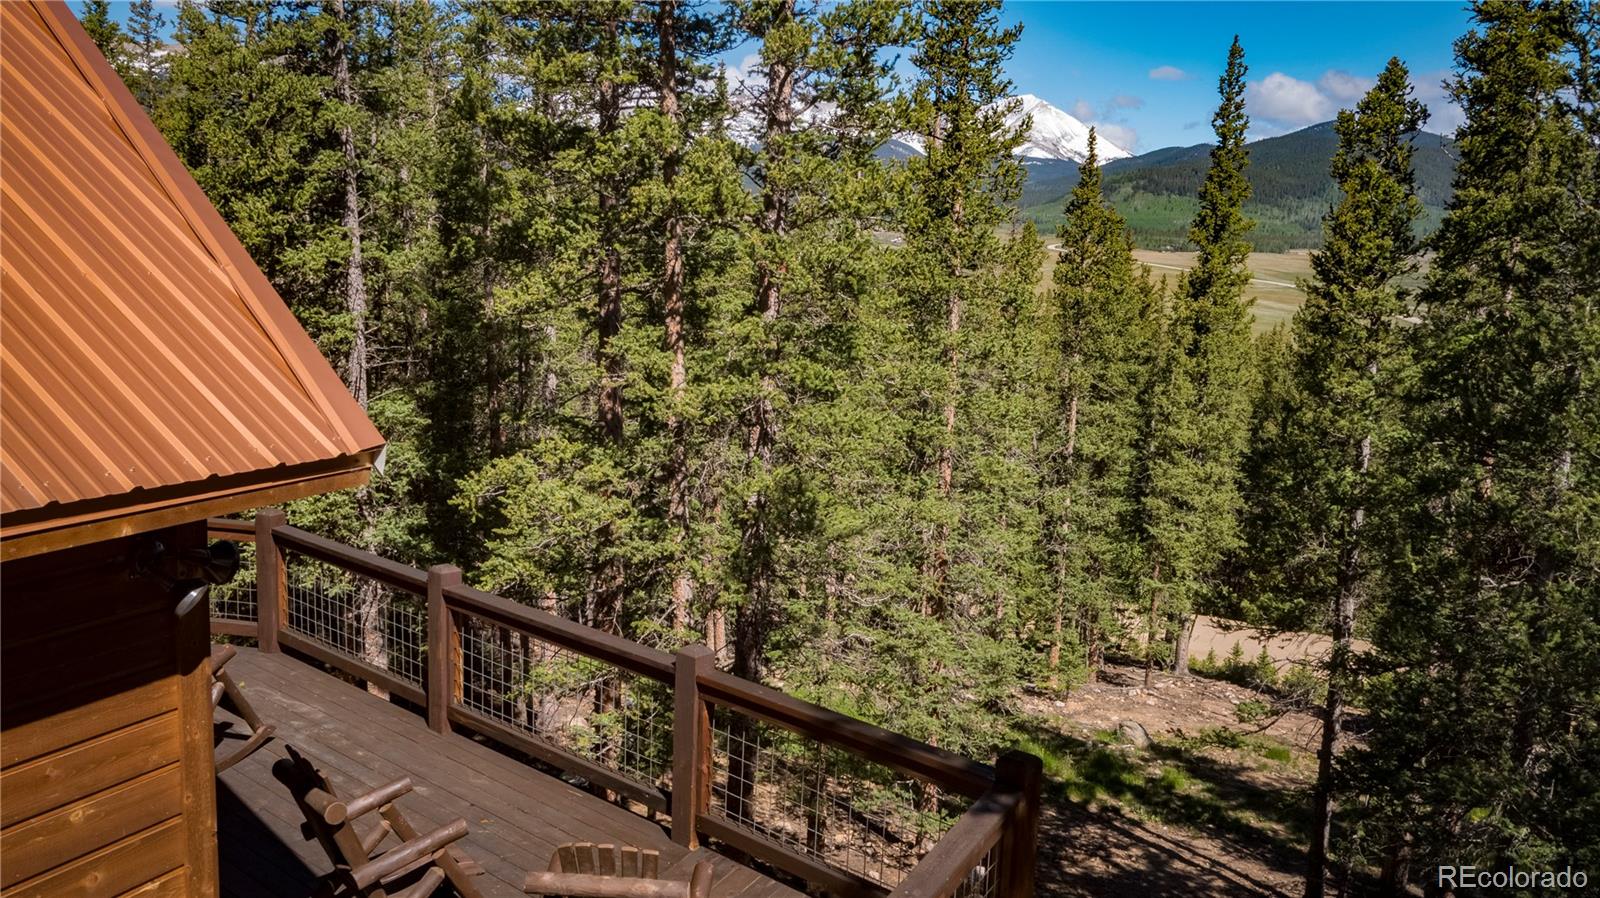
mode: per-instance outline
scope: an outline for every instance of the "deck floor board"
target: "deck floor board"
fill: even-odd
[[[240,898],[299,898],[313,893],[318,877],[332,868],[320,846],[301,837],[299,812],[285,789],[272,777],[271,767],[290,744],[320,765],[341,791],[351,794],[409,776],[415,789],[397,803],[421,830],[464,818],[470,831],[458,846],[486,869],[477,882],[487,897],[519,896],[524,873],[545,868],[556,845],[569,841],[626,844],[659,850],[663,870],[684,874],[699,858],[711,859],[716,866],[712,898],[802,898],[801,893],[707,849],[690,852],[672,842],[663,827],[459,734],[440,735],[429,730],[420,716],[289,656],[242,648],[228,669],[262,718],[276,726],[276,735],[263,749],[218,777],[218,819],[222,893]],[[222,713],[218,718],[238,733],[240,725]]]

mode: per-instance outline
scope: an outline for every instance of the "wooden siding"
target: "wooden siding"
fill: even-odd
[[[190,525],[135,539],[106,542],[0,565],[0,795],[0,856],[0,896],[118,896],[138,889],[142,895],[216,895],[215,798],[211,760],[212,738],[203,604],[180,621],[171,590],[148,578],[130,576],[131,564],[152,537],[173,550],[200,543],[204,525]]]

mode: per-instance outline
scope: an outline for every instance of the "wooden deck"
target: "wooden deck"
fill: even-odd
[[[300,836],[301,817],[286,790],[269,771],[288,743],[317,762],[343,794],[354,794],[409,775],[416,788],[397,804],[424,831],[464,817],[470,833],[459,845],[486,869],[478,884],[488,896],[519,896],[525,872],[545,868],[557,843],[573,841],[626,844],[660,850],[663,877],[687,877],[690,866],[704,857],[716,865],[712,898],[803,898],[802,894],[705,848],[691,852],[671,842],[662,827],[465,737],[433,733],[420,717],[291,657],[243,648],[228,668],[261,717],[276,726],[276,736],[266,747],[218,777],[219,837],[222,894],[242,898],[301,898],[312,893],[317,877],[332,868],[320,847]]]

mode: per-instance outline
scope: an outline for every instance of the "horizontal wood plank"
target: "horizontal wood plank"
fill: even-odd
[[[185,830],[182,818],[176,818],[135,834],[111,846],[17,885],[5,892],[3,898],[101,898],[108,895],[119,895],[153,882],[184,866]]]
[[[0,793],[6,797],[0,805],[0,826],[9,826],[36,815],[84,798],[176,762],[180,751],[180,729],[177,713],[168,713],[0,772]]]
[[[0,833],[0,855],[6,859],[0,866],[0,888],[6,888],[72,860],[100,846],[110,845],[138,832],[177,816],[182,812],[182,775],[178,767],[173,765],[125,784],[103,791],[83,800],[23,822]]]
[[[141,681],[137,678],[123,689],[111,688],[108,695],[54,714],[12,725],[9,720],[0,743],[0,768],[6,768],[178,709],[177,677],[168,675]]]
[[[294,551],[401,590],[421,596],[426,594],[426,574],[422,571],[394,561],[291,526],[273,528],[273,537],[280,548]]]
[[[504,597],[462,585],[455,585],[444,588],[446,603],[449,608],[544,640],[666,684],[673,683],[674,669],[671,655],[555,615],[533,609]]]
[[[714,669],[698,678],[701,691],[712,701],[827,744],[835,746],[970,798],[979,797],[994,784],[993,767],[908,737],[801,700],[779,691]]]

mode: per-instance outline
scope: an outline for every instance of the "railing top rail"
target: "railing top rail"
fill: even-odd
[[[994,785],[995,773],[991,766],[793,697],[782,692],[715,669],[699,677],[699,686],[707,699],[856,754],[970,798],[982,796]]]
[[[297,528],[285,525],[272,529],[274,539],[283,545],[303,554],[345,569],[401,590],[424,596],[427,590],[427,575],[423,571]]]
[[[1023,799],[1021,792],[996,788],[985,792],[941,838],[890,894],[889,898],[944,898],[953,894],[981,860],[1000,840],[1008,823]]]
[[[245,541],[253,541],[255,537],[254,525],[252,521],[226,518],[212,517],[207,520],[208,534],[214,537]]]
[[[524,632],[590,657],[606,662],[669,685],[674,679],[674,658],[666,653],[549,613],[536,610],[499,595],[461,585],[446,586],[443,591],[446,604],[451,610],[462,611],[496,624]]]
[[[713,670],[698,677],[700,688],[709,700],[852,753],[971,799],[986,795],[996,782],[993,767],[720,671]],[[446,607],[541,639],[671,686],[674,681],[674,658],[669,654],[516,602],[496,594],[457,584],[442,589]],[[287,548],[414,594],[427,594],[426,572],[291,526],[273,527],[274,538]],[[207,522],[214,535],[253,534],[251,522],[214,518]]]

